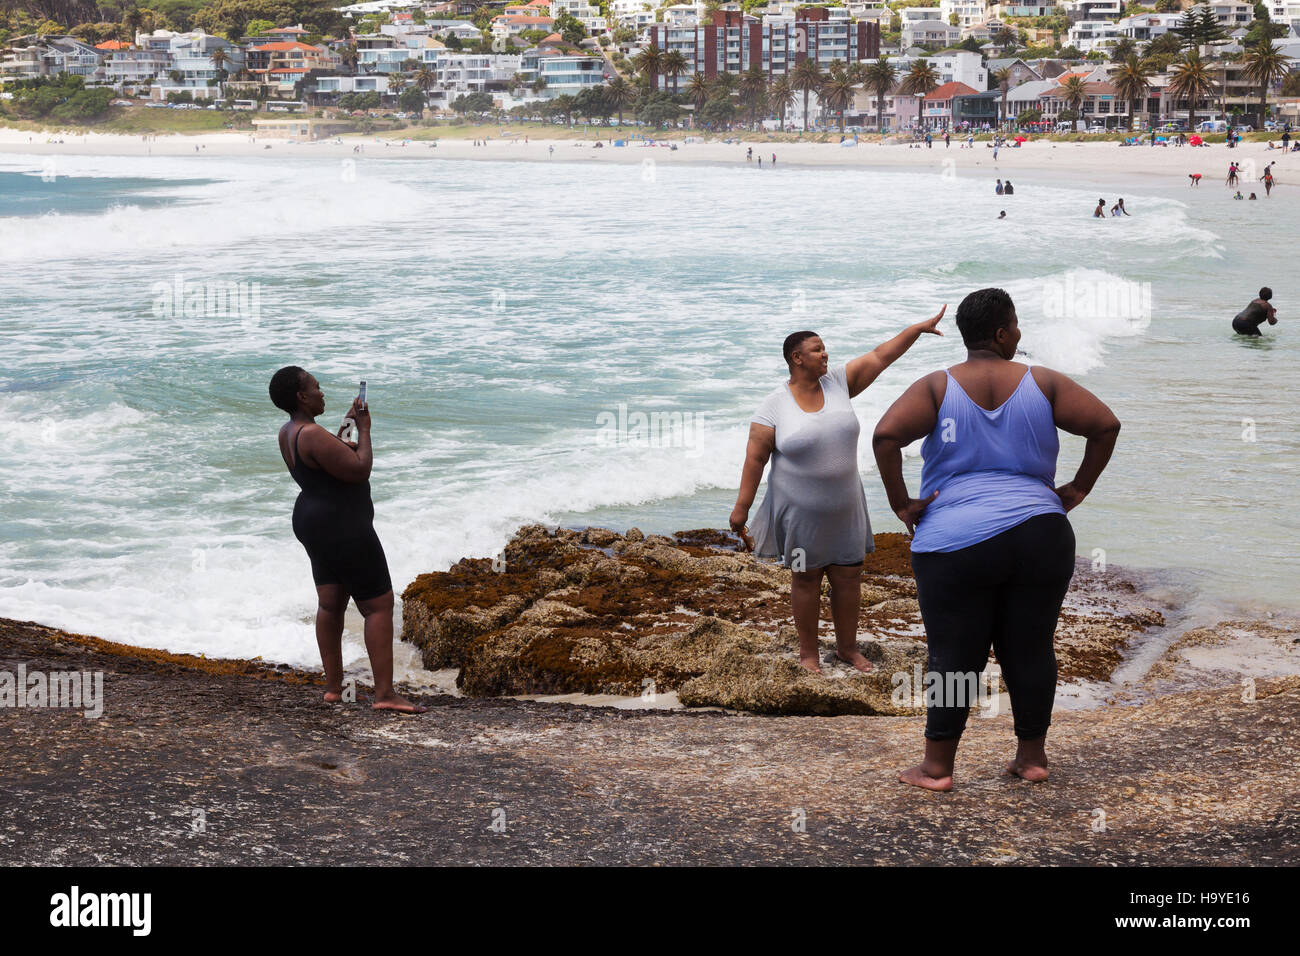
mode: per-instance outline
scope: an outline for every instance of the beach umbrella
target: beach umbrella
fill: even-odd
[[[1026,142],[1028,138],[1022,135],[1015,136],[1015,142],[1020,143]]]
[[[1192,145],[1200,145],[1203,141],[1201,137],[1197,135],[1190,136],[1189,143]]]

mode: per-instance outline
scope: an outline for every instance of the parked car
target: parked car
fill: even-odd
[[[1200,132],[1216,133],[1223,132],[1227,132],[1228,128],[1226,121],[1220,120],[1206,120],[1198,124],[1197,129]]]

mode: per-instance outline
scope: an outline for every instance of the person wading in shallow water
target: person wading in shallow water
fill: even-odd
[[[347,416],[357,424],[358,440],[354,446],[314,422],[325,410],[324,395],[316,378],[295,365],[277,370],[269,386],[271,402],[291,416],[278,434],[280,453],[292,476],[302,489],[293,508],[293,530],[309,556],[318,599],[315,629],[326,681],[325,702],[341,702],[343,689],[342,636],[348,601],[353,599],[364,618],[364,637],[372,668],[375,696],[373,709],[422,714],[427,709],[398,695],[392,686],[394,597],[385,554],[373,527],[374,512],[369,483],[372,465],[371,420],[368,408],[354,400]]]
[[[1232,322],[1232,327],[1235,332],[1241,335],[1252,336],[1261,336],[1260,326],[1266,321],[1271,325],[1277,325],[1276,310],[1271,304],[1272,290],[1268,287],[1262,287],[1259,293],[1259,297],[1251,301],[1248,306],[1235,316]]]
[[[737,501],[729,524],[760,557],[779,557],[792,572],[791,605],[798,637],[801,666],[820,674],[818,627],[823,576],[829,579],[837,658],[863,672],[872,668],[857,648],[863,560],[875,548],[856,458],[860,425],[850,402],[926,333],[943,335],[937,328],[946,306],[935,317],[912,326],[870,352],[831,369],[824,341],[811,330],[788,335],[782,347],[790,378],[766,396],[753,416]],[[745,525],[768,459],[772,462],[767,491],[755,519],[752,540]]]
[[[924,761],[899,775],[902,782],[933,790],[951,790],[956,752],[977,682],[993,648],[1010,696],[1019,748],[1007,771],[1032,782],[1048,779],[1045,741],[1056,690],[1057,671],[1053,640],[1061,605],[1074,571],[1076,541],[1066,513],[1084,501],[1110,459],[1121,424],[1105,403],[1061,373],[1013,361],[1021,335],[1013,302],[1003,289],[985,289],[969,294],[959,306],[956,320],[967,349],[967,361],[926,375],[909,387],[880,420],[873,437],[875,456],[892,510],[912,533],[911,560],[929,653],[929,672],[943,679],[936,701],[927,700]],[[1054,489],[1059,429],[1087,438],[1083,459],[1072,481]],[[902,448],[923,438],[920,498],[910,498],[902,473]]]

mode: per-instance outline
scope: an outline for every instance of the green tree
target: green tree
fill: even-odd
[[[1209,68],[1196,50],[1189,50],[1174,64],[1167,90],[1177,98],[1188,102],[1189,128],[1195,129],[1196,109],[1198,102],[1211,96],[1216,86]]]
[[[796,66],[790,75],[791,88],[802,94],[803,102],[803,110],[804,132],[808,130],[809,98],[811,93],[820,91],[825,78],[818,68],[816,61],[806,55]]]
[[[883,116],[886,96],[893,90],[898,78],[898,69],[889,61],[888,56],[881,56],[874,62],[868,65],[864,72],[864,87],[876,97],[877,117],[877,131],[883,135]]]
[[[1130,128],[1136,130],[1137,126],[1137,104],[1146,97],[1151,85],[1151,78],[1154,71],[1149,63],[1140,59],[1136,54],[1131,54],[1110,72],[1111,81],[1120,97],[1128,104],[1130,119]]]
[[[1245,77],[1260,88],[1260,101],[1257,128],[1262,129],[1266,117],[1268,92],[1270,87],[1288,73],[1290,60],[1277,45],[1267,39],[1248,50],[1245,56]]]

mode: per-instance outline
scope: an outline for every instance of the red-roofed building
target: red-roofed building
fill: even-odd
[[[924,97],[921,123],[926,128],[944,128],[952,125],[952,101],[954,96],[973,94],[979,92],[964,83],[953,81],[941,85]]]
[[[246,65],[250,72],[258,72],[276,68],[295,67],[307,70],[312,69],[332,70],[341,67],[341,58],[335,53],[325,48],[294,41],[281,41],[248,46],[246,57]]]
[[[131,44],[127,42],[116,40],[107,40],[95,45],[95,49],[103,51],[110,52],[131,49]]]

